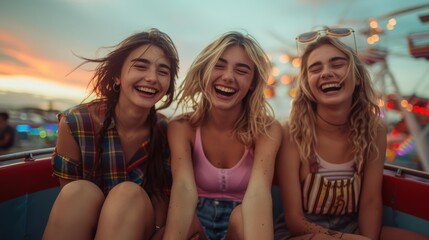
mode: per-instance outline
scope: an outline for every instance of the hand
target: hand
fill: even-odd
[[[350,240],[372,240],[369,238],[361,235],[346,233],[344,233],[341,238],[341,239]]]

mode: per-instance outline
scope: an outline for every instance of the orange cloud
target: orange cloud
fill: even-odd
[[[3,44],[10,46],[14,48],[23,50],[24,51],[28,51],[30,47],[29,46],[25,41],[22,41],[22,40],[7,32],[0,30],[0,43]]]
[[[30,44],[5,32],[0,31],[0,44],[4,46],[0,48],[0,54],[5,55],[0,61],[0,75],[14,75],[27,76],[46,79],[54,79],[55,82],[77,86],[86,86],[91,76],[91,73],[78,69],[68,76],[67,75],[77,66],[72,66],[69,64],[58,59],[52,59],[37,55],[33,52]]]

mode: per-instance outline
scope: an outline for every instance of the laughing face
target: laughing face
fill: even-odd
[[[170,64],[162,49],[156,46],[147,44],[140,47],[131,52],[123,64],[120,77],[115,79],[115,83],[121,85],[121,91],[119,99],[119,104],[129,107],[145,108],[146,109],[150,108],[156,104],[166,93],[170,85]]]
[[[359,83],[354,81],[348,74],[349,60],[346,54],[345,54],[332,45],[325,44],[312,51],[308,59],[307,69],[308,81],[310,89],[318,104],[326,104],[331,105],[346,104],[350,105],[352,101],[352,95],[355,88]]]
[[[219,58],[212,71],[210,78],[209,89],[211,89],[210,94],[212,103],[214,107],[225,110],[241,110],[241,103],[242,101],[249,91],[252,85],[252,81],[254,77],[255,65],[243,48],[237,45],[233,45],[228,47]]]

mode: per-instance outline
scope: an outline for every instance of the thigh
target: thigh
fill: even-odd
[[[244,228],[243,223],[242,208],[241,204],[234,208],[230,216],[228,226],[227,235],[226,239],[244,239]]]
[[[58,210],[64,219],[64,214],[69,215],[70,218],[76,217],[85,218],[87,219],[91,217],[98,219],[99,213],[105,200],[104,195],[99,187],[93,183],[89,181],[85,180],[79,180],[68,183],[61,190],[53,206],[51,214],[55,214]]]
[[[52,208],[44,234],[44,239],[89,239],[93,238],[99,215],[105,198],[100,188],[90,181],[82,180],[78,180],[66,184],[61,190]],[[75,230],[79,228],[79,232]]]
[[[298,236],[294,237],[288,238],[285,239],[292,240],[331,240],[338,239],[324,234],[307,234],[305,235]]]
[[[149,239],[151,235],[155,232],[155,218],[154,209],[151,201],[149,197],[142,187],[132,182],[128,181],[119,184],[110,191],[107,196],[101,211],[97,229],[97,233],[96,237],[100,239]]]

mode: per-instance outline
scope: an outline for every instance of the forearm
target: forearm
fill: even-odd
[[[259,191],[252,193],[246,193],[242,205],[243,222],[244,230],[244,239],[273,239],[274,234],[273,229],[272,203],[271,192],[267,191]]]
[[[195,215],[195,211],[198,198],[196,191],[191,191],[184,188],[173,188],[172,190],[171,197],[168,210],[168,214],[165,233],[163,238],[164,240],[173,239],[175,240],[180,239],[187,239],[189,230],[193,219]]]
[[[321,226],[308,220],[304,217],[289,219],[287,225],[293,236],[299,236],[311,234],[322,234],[332,237],[328,239],[333,238],[347,240],[369,240],[369,238],[356,234],[352,233],[348,233],[337,231],[332,230]]]
[[[332,237],[341,239],[343,235],[343,233],[326,228],[322,227],[322,226],[312,222],[307,219],[303,216],[298,217],[298,216],[294,217],[290,217],[286,219],[287,225],[293,236],[298,236],[310,234],[317,233],[328,235]]]
[[[360,210],[359,215],[359,228],[360,234],[374,240],[379,239],[380,232],[382,223],[382,205],[381,201],[374,200],[370,202],[363,204]]]

